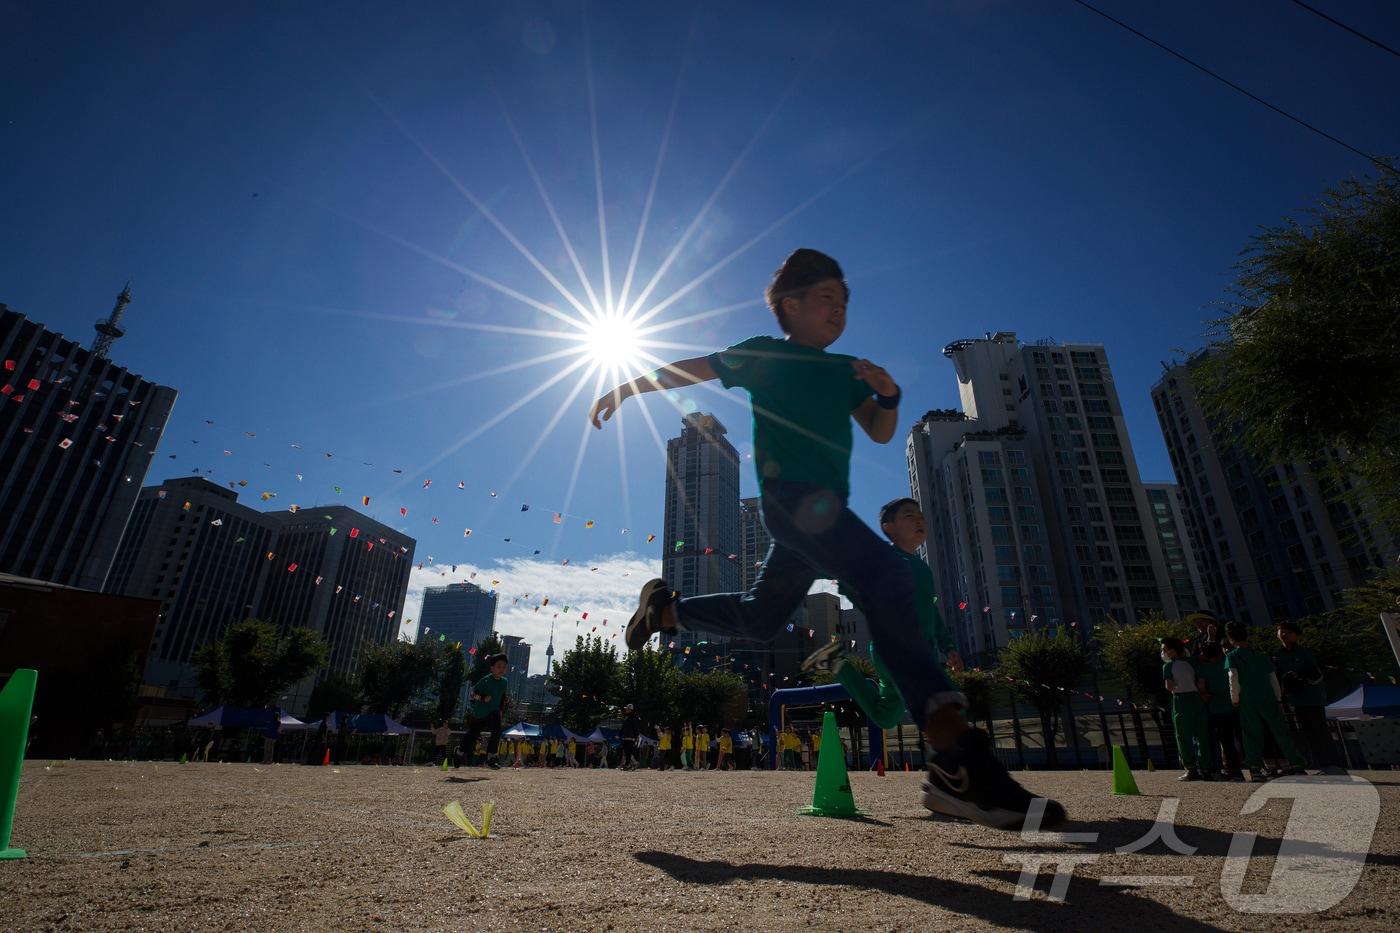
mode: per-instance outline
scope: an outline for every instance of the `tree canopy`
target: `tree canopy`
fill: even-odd
[[[439,672],[442,653],[435,642],[420,643],[398,640],[386,645],[365,644],[360,651],[360,669],[358,681],[367,712],[386,714],[395,718],[401,717],[410,704],[432,685]]]
[[[599,638],[579,635],[573,648],[566,652],[553,669],[553,678],[549,689],[560,698],[554,713],[562,725],[574,732],[589,732],[608,711],[614,700],[619,680],[619,665],[615,646]]]
[[[1209,412],[1232,439],[1263,462],[1292,460],[1333,465],[1335,481],[1344,490],[1347,475],[1366,480],[1362,495],[1373,497],[1386,517],[1400,519],[1400,173],[1386,162],[1375,179],[1351,179],[1326,189],[1315,206],[1253,236],[1236,265],[1238,275],[1227,304],[1231,313],[1218,321],[1210,338],[1211,357],[1194,370],[1193,378]]]
[[[197,648],[192,659],[197,671],[197,683],[207,704],[257,708],[269,706],[290,686],[296,683],[324,664],[329,654],[328,646],[320,634],[304,627],[289,628],[285,633],[271,622],[249,619],[229,626],[221,637]]]

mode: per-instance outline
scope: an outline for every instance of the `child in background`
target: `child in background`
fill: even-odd
[[[1287,773],[1304,774],[1304,761],[1289,736],[1282,712],[1281,691],[1273,663],[1267,655],[1249,646],[1248,627],[1239,622],[1229,622],[1226,627],[1227,636],[1233,648],[1226,657],[1225,666],[1229,675],[1232,702],[1239,710],[1246,764],[1254,781],[1263,783],[1275,775],[1263,765],[1263,742],[1265,730],[1270,733],[1286,756],[1290,766]]]
[[[1161,640],[1160,656],[1163,662],[1163,674],[1165,685],[1172,698],[1172,719],[1179,756],[1185,771],[1178,779],[1182,781],[1213,780],[1213,757],[1209,742],[1206,702],[1198,685],[1198,676],[1193,665],[1185,656],[1185,645],[1180,639],[1168,637]]]
[[[1207,713],[1221,748],[1224,764],[1221,776],[1227,780],[1236,782],[1243,781],[1238,743],[1242,746],[1239,714],[1232,702],[1228,674],[1224,665],[1224,654],[1218,642],[1207,642],[1201,645],[1196,671],[1207,703]]]
[[[1302,628],[1294,621],[1278,622],[1276,634],[1281,646],[1274,659],[1281,678],[1281,685],[1286,702],[1293,712],[1298,726],[1309,748],[1313,765],[1325,774],[1346,774],[1338,759],[1325,714],[1326,692],[1323,682],[1323,672],[1313,652],[1299,643]]]
[[[915,601],[921,633],[931,649],[944,654],[950,667],[960,673],[965,667],[936,606],[936,592],[932,571],[916,551],[926,541],[927,525],[917,501],[908,497],[902,497],[885,504],[880,511],[880,528],[898,553],[909,565],[915,579]],[[874,686],[855,665],[845,663],[846,653],[843,643],[835,642],[815,650],[801,665],[802,671],[828,671],[876,725],[883,729],[892,729],[905,717],[905,705],[872,642],[869,653],[877,674],[877,682]]]

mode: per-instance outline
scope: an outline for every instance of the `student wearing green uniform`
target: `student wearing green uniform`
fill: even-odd
[[[1218,642],[1210,641],[1201,645],[1196,669],[1200,684],[1204,689],[1208,715],[1223,756],[1224,767],[1220,775],[1228,781],[1243,781],[1239,749],[1242,745],[1238,713],[1231,700],[1229,678],[1224,663],[1224,654]]]
[[[474,754],[477,741],[483,732],[489,732],[485,763],[493,770],[501,767],[496,757],[503,730],[501,714],[503,701],[507,688],[505,677],[508,661],[506,654],[496,654],[489,659],[490,673],[479,680],[472,688],[471,697],[473,701],[468,714],[470,720],[462,743],[469,765]]]
[[[1213,779],[1213,756],[1208,737],[1208,723],[1206,702],[1198,685],[1198,677],[1195,666],[1185,656],[1185,645],[1179,638],[1162,638],[1160,653],[1163,664],[1162,673],[1166,688],[1172,695],[1171,713],[1179,756],[1185,771],[1177,780],[1188,781]]]
[[[1296,622],[1285,621],[1278,623],[1277,634],[1281,647],[1274,659],[1280,676],[1284,698],[1294,714],[1298,725],[1308,745],[1313,766],[1328,774],[1345,773],[1338,759],[1325,715],[1326,693],[1323,683],[1323,673],[1314,654],[1307,648],[1299,644],[1302,629]]]
[[[1226,627],[1227,637],[1233,647],[1226,658],[1225,664],[1229,677],[1232,702],[1239,709],[1246,764],[1255,782],[1266,781],[1275,775],[1263,765],[1263,746],[1265,729],[1271,734],[1285,755],[1291,767],[1287,773],[1302,774],[1304,761],[1290,737],[1282,713],[1281,692],[1273,662],[1266,654],[1249,646],[1248,627],[1239,622],[1229,622]]]
[[[919,626],[922,637],[935,652],[942,652],[952,670],[962,672],[964,665],[937,608],[934,579],[928,566],[916,551],[926,538],[928,526],[916,500],[903,496],[881,507],[880,527],[897,552],[908,564],[914,577]],[[829,671],[873,722],[882,729],[892,729],[904,716],[906,707],[873,643],[870,647],[870,656],[877,673],[877,683],[873,685],[855,665],[845,663],[845,650],[841,643],[835,642],[815,650],[802,664],[802,671]]]
[[[890,373],[869,360],[826,351],[845,331],[849,289],[839,263],[817,250],[798,249],[776,271],[765,294],[783,337],[757,336],[718,352],[672,363],[620,385],[595,401],[589,415],[596,428],[628,398],[645,392],[682,390],[713,380],[749,391],[753,416],[754,460],[759,482],[761,515],[774,542],[753,587],[748,592],[704,595],[680,599],[664,579],[645,583],[625,636],[629,649],[640,650],[655,634],[680,628],[766,642],[781,632],[817,578],[835,579],[857,596],[877,642],[882,646],[884,666],[935,752],[924,776],[922,804],[928,809],[1002,829],[1022,829],[1035,798],[1012,778],[992,751],[988,736],[962,719],[966,699],[943,673],[932,648],[919,636],[913,577],[907,564],[856,516],[847,505],[854,422],[876,443],[887,444],[896,434],[901,391]],[[1040,798],[1041,826],[1049,828],[1067,818],[1060,803]]]

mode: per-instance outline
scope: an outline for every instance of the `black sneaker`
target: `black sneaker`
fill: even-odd
[[[662,631],[662,615],[665,607],[676,601],[677,596],[664,580],[658,578],[647,582],[641,590],[638,609],[631,618],[625,630],[625,639],[628,649],[635,651],[640,650],[645,646],[652,635]]]
[[[487,764],[490,769],[495,770],[500,770],[502,766],[500,764],[494,757],[488,760]]]
[[[1015,830],[1023,827],[1034,797],[1013,779],[991,750],[989,738],[983,730],[972,728],[965,733],[954,748],[937,753],[927,766],[923,785],[922,805],[930,811],[967,819],[986,827]],[[1039,829],[1050,829],[1066,820],[1065,809],[1054,800],[1047,799]]]
[[[1211,770],[1202,767],[1199,771],[1200,780],[1208,782],[1215,780],[1215,776]]]
[[[813,651],[801,664],[799,670],[805,673],[828,673],[834,675],[839,668],[845,663],[845,652],[843,646],[838,642],[832,642]]]
[[[1201,772],[1194,768],[1190,768],[1178,777],[1178,781],[1197,781],[1201,780],[1203,776]]]
[[[1253,783],[1263,783],[1272,779],[1275,775],[1267,768],[1258,768],[1250,770],[1250,781]]]

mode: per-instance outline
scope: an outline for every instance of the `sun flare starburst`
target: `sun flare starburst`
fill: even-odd
[[[640,328],[634,315],[610,314],[589,323],[585,328],[582,337],[582,345],[589,359],[610,371],[636,371],[640,366],[642,342]]]

